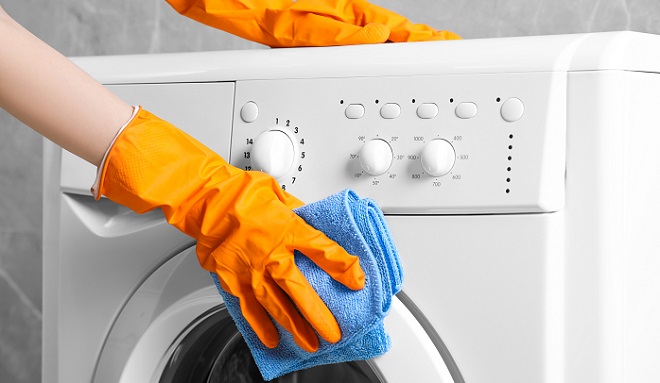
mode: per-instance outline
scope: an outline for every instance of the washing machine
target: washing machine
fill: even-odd
[[[186,131],[244,170],[266,169],[287,191],[310,203],[346,188],[375,200],[384,211],[405,267],[405,283],[384,323],[393,343],[390,352],[370,360],[319,367],[284,377],[279,381],[340,382],[539,383],[635,383],[660,381],[660,176],[660,37],[632,32],[603,33],[380,45],[74,58],[76,63],[127,102],[141,105]],[[228,314],[210,276],[197,265],[193,240],[167,225],[160,210],[138,215],[105,199],[96,202],[89,192],[96,168],[47,141],[44,151],[44,218],[43,383],[239,382],[258,377],[246,346]]]

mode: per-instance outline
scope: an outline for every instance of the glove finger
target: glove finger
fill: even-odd
[[[273,270],[271,274],[275,281],[283,291],[289,295],[300,311],[300,312],[322,338],[331,343],[337,343],[341,338],[341,330],[336,320],[331,312],[292,260],[290,265],[277,264],[278,270]]]
[[[279,43],[278,47],[303,46],[323,46],[364,44],[385,42],[389,36],[390,31],[387,26],[379,24],[370,24],[363,26],[358,26],[345,22],[336,20],[332,18],[311,13],[301,13],[291,17],[282,17],[282,13],[278,14],[274,13],[273,16],[279,19],[269,21],[273,24],[272,33]]]
[[[439,31],[429,26],[422,24],[413,24],[405,17],[397,13],[387,9],[367,2],[359,1],[361,9],[363,13],[362,18],[364,23],[379,23],[387,26],[391,31],[387,41],[398,42],[426,41],[439,40],[453,40],[460,39],[460,36],[450,31]]]
[[[176,11],[183,15],[208,26],[219,29],[245,39],[267,45],[272,45],[278,43],[263,26],[263,16],[270,9],[286,8],[291,0],[266,0],[252,1],[248,4],[242,1],[187,0],[166,0]]]
[[[243,10],[247,9],[245,2],[239,1],[226,1],[192,0],[166,0],[167,3],[178,12],[182,14],[185,14],[193,9],[198,9],[208,13],[216,13],[224,11],[239,10]],[[269,7],[273,8],[285,6],[285,2],[291,3],[286,0],[281,1],[267,0],[252,0],[250,3],[249,9],[256,10],[262,10]]]
[[[363,288],[365,283],[365,275],[360,265],[359,258],[348,253],[338,244],[329,238],[322,232],[312,227],[299,218],[295,229],[294,242],[290,251],[299,250],[314,262],[334,279],[338,282],[353,290],[359,290]]]
[[[275,181],[275,185],[273,185],[274,189],[275,190],[279,200],[287,207],[292,210],[296,208],[300,207],[304,205],[304,203],[296,197],[278,187],[277,182]]]
[[[390,28],[385,25],[378,23],[370,23],[363,25],[356,25],[346,22],[315,14],[307,14],[299,23],[304,29],[308,36],[308,40],[314,42],[314,45],[347,45],[384,43],[390,35]],[[326,36],[326,43],[321,43],[317,40],[321,34]]]
[[[309,322],[302,318],[293,304],[291,300],[282,290],[279,286],[271,281],[263,281],[255,290],[256,297],[263,306],[273,318],[289,332],[292,334],[297,345],[308,352],[314,352],[318,350],[319,344],[318,338]]]
[[[438,31],[426,25],[420,24],[409,24],[399,28],[393,28],[391,32],[388,40],[394,42],[406,42],[425,41],[448,40],[454,40],[461,39],[460,36],[450,31]]]
[[[279,333],[266,311],[253,292],[251,286],[240,283],[238,280],[233,281],[231,277],[227,280],[218,273],[222,289],[233,295],[239,299],[241,312],[246,320],[263,344],[269,348],[275,348],[279,342]]]

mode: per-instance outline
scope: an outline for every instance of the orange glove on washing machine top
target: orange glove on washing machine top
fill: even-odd
[[[268,313],[293,335],[296,343],[306,351],[315,352],[320,342],[315,332],[332,344],[341,338],[341,331],[334,317],[294,263],[294,249],[302,252],[337,281],[354,290],[364,287],[365,278],[357,257],[350,255],[336,243],[304,222],[291,208],[302,206],[301,202],[281,189],[280,185],[268,174],[255,171],[243,171],[228,164],[220,156],[169,123],[140,108],[137,114],[118,136],[106,155],[100,171],[100,180],[97,198],[102,195],[139,213],[161,207],[168,222],[197,240],[196,251],[201,267],[218,275],[223,289],[238,298],[243,315],[265,345],[273,349],[279,342],[279,334]]]
[[[217,28],[246,39],[273,47],[315,46],[346,45],[391,42],[442,40],[461,39],[451,31],[439,31],[422,24],[414,24],[401,15],[363,0],[176,0],[166,0],[176,11],[201,23]]]

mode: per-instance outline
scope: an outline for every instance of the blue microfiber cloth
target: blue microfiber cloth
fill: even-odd
[[[325,364],[369,359],[385,353],[391,346],[391,340],[384,328],[383,320],[389,311],[393,295],[400,291],[403,279],[403,271],[399,256],[381,210],[372,200],[359,198],[352,190],[345,190],[319,201],[299,208],[294,211],[311,225],[345,248],[348,253],[358,256],[366,277],[365,286],[362,290],[352,291],[334,280],[303,254],[295,251],[295,262],[334,315],[342,331],[342,339],[333,345],[320,338],[319,351],[309,354],[296,345],[291,334],[275,322],[280,334],[280,341],[277,347],[270,349],[263,345],[241,313],[238,299],[222,289],[216,274],[212,275],[230,313],[243,336],[264,379],[271,380],[291,372]]]

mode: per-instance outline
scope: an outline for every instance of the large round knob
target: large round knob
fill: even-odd
[[[275,178],[280,178],[287,174],[294,164],[295,152],[294,142],[287,133],[281,130],[273,129],[261,133],[255,140],[251,152],[252,169],[263,171],[268,173]]]
[[[364,171],[371,175],[376,176],[382,175],[388,171],[392,164],[393,154],[391,146],[384,139],[376,139],[366,142],[360,152],[360,164]]]
[[[438,177],[446,175],[450,172],[454,165],[456,157],[455,151],[452,145],[447,141],[443,139],[435,139],[426,144],[421,154],[421,161],[424,171],[429,175]]]

